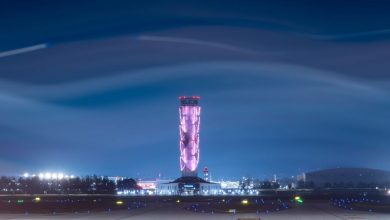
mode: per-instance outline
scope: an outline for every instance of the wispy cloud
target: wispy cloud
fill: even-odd
[[[390,38],[390,29],[379,29],[381,30],[376,30],[361,32],[357,32],[341,34],[314,34],[300,33],[300,35],[310,38],[314,39],[323,40],[348,40],[363,39],[367,39],[381,37],[381,36]]]
[[[145,41],[165,42],[183,44],[187,44],[198,45],[217,48],[236,52],[241,53],[255,54],[257,52],[252,50],[227,44],[220,43],[216,42],[200,40],[188,38],[172,37],[162,36],[158,36],[142,35],[137,37],[137,39]]]
[[[26,47],[16,49],[0,52],[0,58],[17,55],[20,54],[32,52],[38,50],[44,49],[49,47],[49,44],[47,43],[43,43],[45,44],[39,44]]]
[[[166,158],[155,158],[154,164],[165,164],[167,160],[175,160],[177,151],[177,95],[200,94],[203,109],[201,134],[203,158],[202,163],[213,164],[212,155],[217,155],[222,144],[227,157],[233,157],[238,146],[250,154],[241,153],[241,157],[246,158],[254,163],[256,158],[267,164],[271,164],[274,157],[282,158],[286,161],[295,160],[294,151],[313,153],[313,146],[323,155],[315,161],[307,162],[302,161],[299,166],[308,167],[315,163],[330,166],[337,162],[337,158],[329,160],[335,149],[343,145],[343,152],[359,148],[359,154],[369,154],[374,149],[388,152],[383,146],[390,143],[388,138],[390,101],[388,89],[367,83],[344,78],[337,75],[314,69],[282,64],[273,64],[250,62],[213,62],[209,63],[194,63],[147,69],[50,87],[34,85],[24,85],[0,86],[0,97],[0,125],[14,129],[0,135],[0,146],[5,151],[18,150],[32,156],[27,162],[33,160],[39,166],[48,165],[47,160],[35,161],[47,157],[54,158],[58,165],[70,170],[69,166],[92,162],[81,156],[93,151],[96,158],[103,158],[108,154],[112,157],[124,157],[123,152],[127,152],[130,167],[147,166],[149,155],[145,149],[150,149],[154,152],[169,150]],[[352,158],[342,162],[348,165],[365,165],[370,159],[356,161]],[[106,167],[100,172],[126,172],[118,168]],[[144,172],[153,172],[154,167],[149,167]],[[136,172],[135,168],[125,168],[129,172]],[[388,168],[390,164],[383,164],[380,168]],[[137,155],[131,154],[133,149],[137,149]],[[288,157],[283,157],[284,152],[290,152]],[[266,148],[267,158],[262,154]],[[224,175],[222,170],[218,170],[219,175]],[[220,136],[222,131],[228,138]],[[94,169],[92,164],[88,169]],[[258,170],[252,172],[263,172]]]

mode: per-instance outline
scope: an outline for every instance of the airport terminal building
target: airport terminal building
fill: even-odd
[[[208,182],[198,177],[181,177],[169,183],[159,184],[157,187],[157,194],[160,195],[217,195],[221,193],[221,189],[220,184],[216,183]]]

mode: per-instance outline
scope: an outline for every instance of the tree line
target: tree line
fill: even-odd
[[[115,181],[108,178],[95,175],[91,176],[59,179],[41,179],[37,177],[26,178],[22,177],[10,177],[2,176],[0,179],[0,194],[114,194],[118,191],[139,189],[135,180],[130,178],[119,179]]]

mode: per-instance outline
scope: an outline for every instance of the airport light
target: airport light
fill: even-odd
[[[47,172],[46,174],[45,172],[45,179],[47,179],[47,180],[51,178],[51,173]]]
[[[179,198],[177,201],[176,199],[176,203],[180,203],[180,202]]]
[[[26,172],[26,173],[23,174],[23,177],[27,178],[32,177],[38,176],[40,180],[60,180],[64,179],[75,178],[75,176],[73,175],[67,175],[62,172],[48,172],[42,173],[42,172],[37,175],[36,174],[32,174],[32,175]]]
[[[117,203],[115,204],[119,205],[123,205],[123,201],[119,200],[115,202]]]
[[[57,174],[56,173],[52,173],[51,175],[51,179],[57,179]]]
[[[229,209],[228,212],[230,213],[234,213],[235,214],[236,213],[236,209]]]
[[[250,202],[246,199],[245,199],[240,202],[244,205],[248,205],[249,203]]]
[[[36,202],[40,202],[41,200],[41,198],[39,197],[37,197],[33,200]]]
[[[302,204],[303,202],[302,198],[299,196],[295,196],[294,199],[297,203]]]

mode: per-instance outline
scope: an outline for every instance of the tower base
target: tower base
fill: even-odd
[[[220,184],[206,181],[203,179],[196,176],[183,176],[171,182],[167,183],[163,183],[157,186],[157,194],[162,195],[180,195],[184,196],[201,195],[218,195],[221,190]]]

